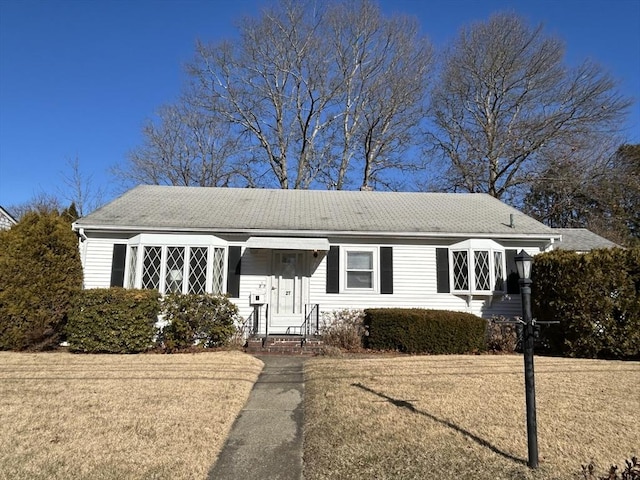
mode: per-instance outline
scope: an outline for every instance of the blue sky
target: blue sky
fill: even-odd
[[[265,0],[0,0],[0,205],[7,207],[25,202],[41,192],[59,194],[68,161],[78,157],[83,174],[92,176],[94,185],[110,190],[114,187],[108,168],[125,160],[127,152],[141,143],[141,126],[160,105],[174,101],[184,80],[183,67],[193,56],[195,40],[216,41],[236,35],[235,23],[241,16],[258,14]],[[619,81],[622,93],[637,99],[623,132],[628,142],[640,144],[640,0],[381,0],[380,5],[385,13],[400,12],[417,16],[424,32],[438,48],[453,38],[460,27],[472,21],[484,20],[496,11],[516,11],[534,24],[543,22],[547,33],[559,36],[567,43],[567,63],[574,64],[590,57],[605,66]]]

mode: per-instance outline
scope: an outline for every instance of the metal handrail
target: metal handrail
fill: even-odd
[[[311,310],[307,311],[308,305],[305,305],[305,318],[302,324],[298,326],[288,326],[285,332],[286,335],[298,335],[298,330],[300,335],[305,339],[310,336],[316,335],[319,330],[319,304],[315,304],[311,306]],[[312,323],[315,318],[315,327],[312,334]]]
[[[314,304],[309,312],[305,315],[305,319],[303,323],[300,327],[305,339],[309,336],[311,336],[311,329],[312,321],[315,317],[315,330],[313,333],[313,335],[317,334],[319,329],[319,304]],[[305,306],[306,311],[307,306]]]
[[[256,311],[254,309],[249,316],[245,320],[241,325],[239,329],[242,340],[246,340],[255,333],[254,328],[254,323],[255,321],[254,316]]]

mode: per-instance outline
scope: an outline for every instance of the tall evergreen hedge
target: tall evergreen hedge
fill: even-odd
[[[72,231],[68,217],[55,212],[28,213],[9,230],[0,232],[0,349],[22,350],[29,349],[40,350],[55,347],[63,338],[66,321],[72,298],[82,287],[82,268],[79,254],[77,237]]]
[[[630,249],[604,249],[582,254],[558,250],[536,256],[533,267],[532,306],[534,317],[540,320],[559,320],[561,324],[542,329],[542,334],[553,353],[576,357],[601,358],[640,358],[640,248]]]

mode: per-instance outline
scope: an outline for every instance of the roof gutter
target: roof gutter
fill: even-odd
[[[545,240],[549,242],[547,246],[553,244],[555,240],[560,240],[561,235],[554,233],[525,233],[517,234],[506,232],[501,233],[467,232],[400,232],[378,231],[348,231],[304,230],[244,229],[204,228],[189,228],[165,226],[161,227],[121,226],[88,225],[80,227],[74,222],[73,229],[82,231],[89,230],[109,232],[122,232],[141,233],[146,232],[216,234],[237,234],[253,236],[328,237],[342,236],[347,237],[393,237],[414,238],[418,239],[425,238],[467,238],[471,236],[475,238],[532,239]]]

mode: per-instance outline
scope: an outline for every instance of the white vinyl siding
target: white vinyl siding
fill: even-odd
[[[118,242],[111,239],[88,239],[82,244],[84,263],[84,288],[90,289],[93,288],[109,288],[111,279],[112,263],[114,243],[123,243],[122,241]]]
[[[488,296],[458,295],[447,293],[437,293],[436,248],[446,246],[438,244],[423,244],[416,242],[401,244],[384,244],[393,247],[393,271],[394,293],[390,295],[373,295],[368,291],[353,291],[331,294],[326,294],[326,255],[322,255],[317,261],[317,266],[312,265],[310,283],[310,304],[320,304],[321,313],[344,309],[385,308],[426,308],[469,312],[484,317],[495,315],[513,316],[521,312],[520,298],[517,294],[509,297],[500,294]],[[332,244],[340,246],[342,251],[346,248],[361,249],[361,245],[353,246],[345,243],[338,243],[334,240]]]
[[[344,309],[384,308],[388,307],[441,309],[470,312],[485,317],[496,315],[512,316],[521,313],[520,296],[516,294],[509,296],[498,293],[500,284],[492,285],[492,294],[467,292],[437,293],[436,248],[448,248],[450,253],[457,245],[447,241],[411,239],[360,239],[356,241],[347,237],[331,237],[330,243],[340,248],[340,293],[326,293],[326,251],[320,251],[314,258],[312,250],[307,253],[310,277],[303,288],[307,288],[306,307],[318,304],[321,311],[327,312]],[[190,276],[183,276],[183,287],[193,291],[201,291],[203,283],[203,259],[195,260],[207,251],[205,291],[226,290],[227,275],[226,254],[230,245],[244,246],[244,238],[228,240],[206,235],[166,234],[163,243],[137,242],[130,238],[104,238],[93,232],[80,246],[84,263],[84,288],[110,288],[114,244],[129,244],[125,266],[124,285],[133,285],[132,279],[136,279],[131,265],[142,264],[142,246],[184,248],[184,265],[190,272]],[[345,272],[344,256],[346,251],[380,251],[380,247],[393,247],[393,294],[382,294],[374,289],[345,289]],[[239,297],[231,300],[239,306],[240,315],[246,319],[255,310],[249,301],[251,293],[263,293],[269,299],[271,286],[272,249],[243,249]],[[495,242],[494,248],[477,248],[491,251],[490,261],[494,266],[493,277],[498,278],[506,256],[502,251],[508,249],[524,250],[533,255],[545,248],[534,243],[523,245],[522,241]],[[379,282],[379,256],[376,252],[373,262],[373,283]],[[263,320],[269,308],[268,302],[259,308]],[[224,250],[222,256],[212,258],[214,248]],[[160,273],[162,284],[167,281],[166,271]],[[191,242],[190,238],[198,238],[205,243]],[[449,272],[453,271],[453,264],[449,256]]]

